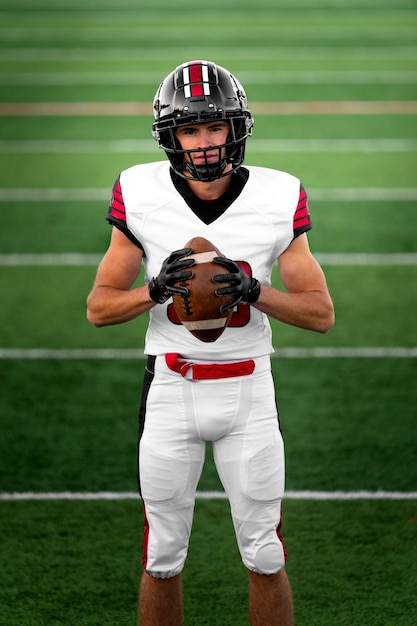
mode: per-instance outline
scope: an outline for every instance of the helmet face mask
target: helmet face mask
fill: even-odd
[[[243,163],[246,139],[252,134],[253,118],[247,107],[246,95],[237,79],[225,69],[208,61],[193,61],[179,66],[161,83],[154,100],[154,113],[155,121],[152,127],[152,133],[159,145],[166,153],[174,170],[185,179],[207,182],[229,175]],[[183,150],[176,136],[176,132],[179,127],[215,121],[224,120],[229,123],[230,130],[226,143],[218,146],[193,150]],[[197,152],[205,154],[205,164],[194,165],[192,155]],[[219,150],[219,160],[215,163],[207,161],[207,151]],[[225,168],[230,163],[232,168]]]

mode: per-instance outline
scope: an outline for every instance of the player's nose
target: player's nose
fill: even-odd
[[[210,136],[206,131],[202,130],[198,138],[198,147],[201,148],[207,148],[212,146],[212,142]]]

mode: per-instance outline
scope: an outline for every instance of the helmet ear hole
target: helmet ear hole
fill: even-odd
[[[180,126],[203,123],[215,120],[227,120],[230,124],[230,132],[225,145],[226,159],[224,163],[232,163],[232,168],[225,171],[223,166],[209,167],[206,161],[207,174],[199,172],[195,180],[212,180],[228,175],[242,164],[244,156],[246,138],[251,135],[253,120],[247,105],[246,95],[240,83],[229,71],[209,61],[191,61],[179,66],[164,79],[158,90],[153,103],[155,121],[152,128],[154,138],[165,152],[179,175],[185,167],[184,152],[175,136],[175,131]],[[186,180],[193,180],[193,176],[188,171]]]

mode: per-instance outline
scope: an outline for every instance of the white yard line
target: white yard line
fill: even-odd
[[[347,139],[257,139],[251,138],[247,145],[247,153],[266,152],[371,152],[417,152],[417,139],[397,138]],[[7,154],[14,153],[105,153],[152,153],[157,154],[157,145],[154,140],[93,140],[89,139],[81,140],[74,139],[0,140],[0,151]]]
[[[244,68],[246,61],[259,60],[263,61],[283,59],[311,59],[327,61],[331,58],[351,60],[402,60],[412,60],[417,58],[417,46],[408,45],[400,46],[334,46],[331,42],[329,45],[313,46],[254,46],[221,48],[221,47],[205,48],[205,57],[210,58],[227,58],[231,61],[239,61]],[[195,48],[191,47],[160,48],[135,46],[129,47],[71,47],[67,48],[51,47],[31,47],[27,45],[20,47],[5,47],[1,49],[2,60],[22,62],[44,61],[85,62],[127,61],[164,60],[172,64],[173,55],[185,59],[195,57]],[[161,72],[158,80],[162,80],[163,76]],[[240,77],[240,71],[235,73]],[[274,25],[274,37],[276,32]]]
[[[350,84],[370,85],[417,84],[417,72],[410,70],[391,71],[387,70],[377,71],[373,70],[319,71],[295,71],[245,71],[239,72],[239,79],[246,85],[269,85],[273,83],[277,84],[296,85],[301,84],[305,85]],[[161,74],[157,72],[90,71],[80,72],[24,72],[18,73],[0,72],[0,85],[19,86],[35,85],[40,86],[117,85],[157,85],[161,80]]]
[[[367,491],[363,490],[355,491],[313,491],[295,490],[285,492],[284,498],[288,500],[344,501],[361,500],[417,500],[417,492],[379,491]],[[10,493],[0,493],[0,501],[9,501],[13,502],[24,501],[104,501],[129,500],[139,500],[139,495],[135,492],[12,492]],[[227,499],[226,493],[219,491],[205,491],[196,493],[197,499],[213,500],[216,499]]]
[[[0,188],[0,203],[21,202],[109,202],[111,197],[111,188],[103,188]],[[310,188],[308,192],[310,200],[332,202],[365,202],[402,201],[411,202],[417,200],[417,187],[390,187],[386,188],[378,187],[359,188]]]
[[[417,139],[393,138],[351,139],[340,138],[328,139],[251,139],[247,143],[247,153],[256,152],[350,152],[414,152],[417,148]]]
[[[306,359],[319,359],[340,358],[363,359],[369,358],[378,359],[417,358],[417,347],[343,347],[311,348],[277,347],[271,358]],[[46,349],[38,348],[28,349],[0,348],[0,359],[7,360],[112,360],[116,359],[125,360],[137,360],[145,358],[144,351],[140,349]]]
[[[351,38],[357,41],[359,37],[364,40],[391,41],[397,41],[406,38],[412,39],[416,33],[413,25],[398,24],[392,23],[388,30],[385,25],[375,24],[363,20],[361,24],[346,24],[336,25],[323,23],[319,25],[313,24],[282,25],[274,23],[268,27],[273,28],[274,34],[279,41],[289,41],[310,39],[318,40],[322,43],[327,40],[337,40]],[[58,29],[47,24],[27,26],[23,24],[18,26],[1,26],[0,31],[1,39],[5,42],[30,42],[40,41],[44,44],[48,42],[74,40],[75,37],[78,42],[88,41],[105,42],[114,39],[115,33],[114,27],[104,25],[96,26],[63,26]],[[152,31],[147,25],[141,25],[123,25],[123,40],[135,43],[145,36],[149,36]],[[161,25],[156,18],[157,31],[159,36],[173,37],[173,28]],[[223,34],[232,36],[236,34],[236,27],[226,24],[216,24],[217,29],[221,28]],[[265,35],[266,24],[260,26],[252,25],[246,34]],[[156,55],[163,53],[167,59],[172,58],[173,50],[161,50],[152,48]],[[175,31],[179,33],[178,37],[184,38],[184,31],[176,26]],[[144,48],[144,54],[149,58],[149,50]],[[395,17],[398,18],[398,8],[395,8]],[[147,9],[146,14],[149,18],[150,13]],[[227,51],[221,53],[227,55]]]
[[[103,256],[103,254],[60,253],[19,254],[14,253],[10,254],[0,254],[0,266],[7,266],[11,267],[22,266],[83,266],[97,266]]]
[[[293,101],[271,102],[250,102],[250,109],[254,114],[267,115],[372,115],[376,114],[393,115],[409,114],[413,115],[417,113],[417,101],[399,101]],[[152,116],[152,105],[147,102],[5,102],[0,104],[0,116],[101,116],[137,116],[141,115]]]
[[[97,266],[102,258],[103,254],[61,253],[11,253],[9,254],[0,254],[0,266],[15,267],[56,266]],[[415,253],[315,253],[314,255],[320,264],[330,266],[417,266],[417,252]]]
[[[314,255],[320,264],[330,266],[338,265],[345,266],[386,266],[384,265],[394,266],[417,265],[417,253],[330,253],[315,253]]]

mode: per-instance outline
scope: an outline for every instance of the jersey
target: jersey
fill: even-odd
[[[144,253],[145,281],[148,282],[159,273],[162,264],[172,251],[183,248],[190,239],[200,236],[209,240],[229,259],[249,262],[254,276],[263,284],[270,285],[273,265],[295,237],[311,228],[307,197],[299,179],[292,175],[278,170],[253,166],[241,168],[247,175],[239,193],[216,219],[208,223],[190,208],[189,202],[178,190],[171,176],[169,162],[155,162],[134,166],[122,172],[113,189],[113,195],[107,218],[109,222],[123,231]],[[171,299],[166,303],[152,308],[145,340],[145,353],[149,355],[162,355],[169,352],[177,352],[187,358],[201,359],[228,360],[262,356],[273,352],[271,328],[267,316],[255,308],[242,303],[235,308],[230,323],[218,340],[212,343],[203,343],[196,338],[179,322]]]

